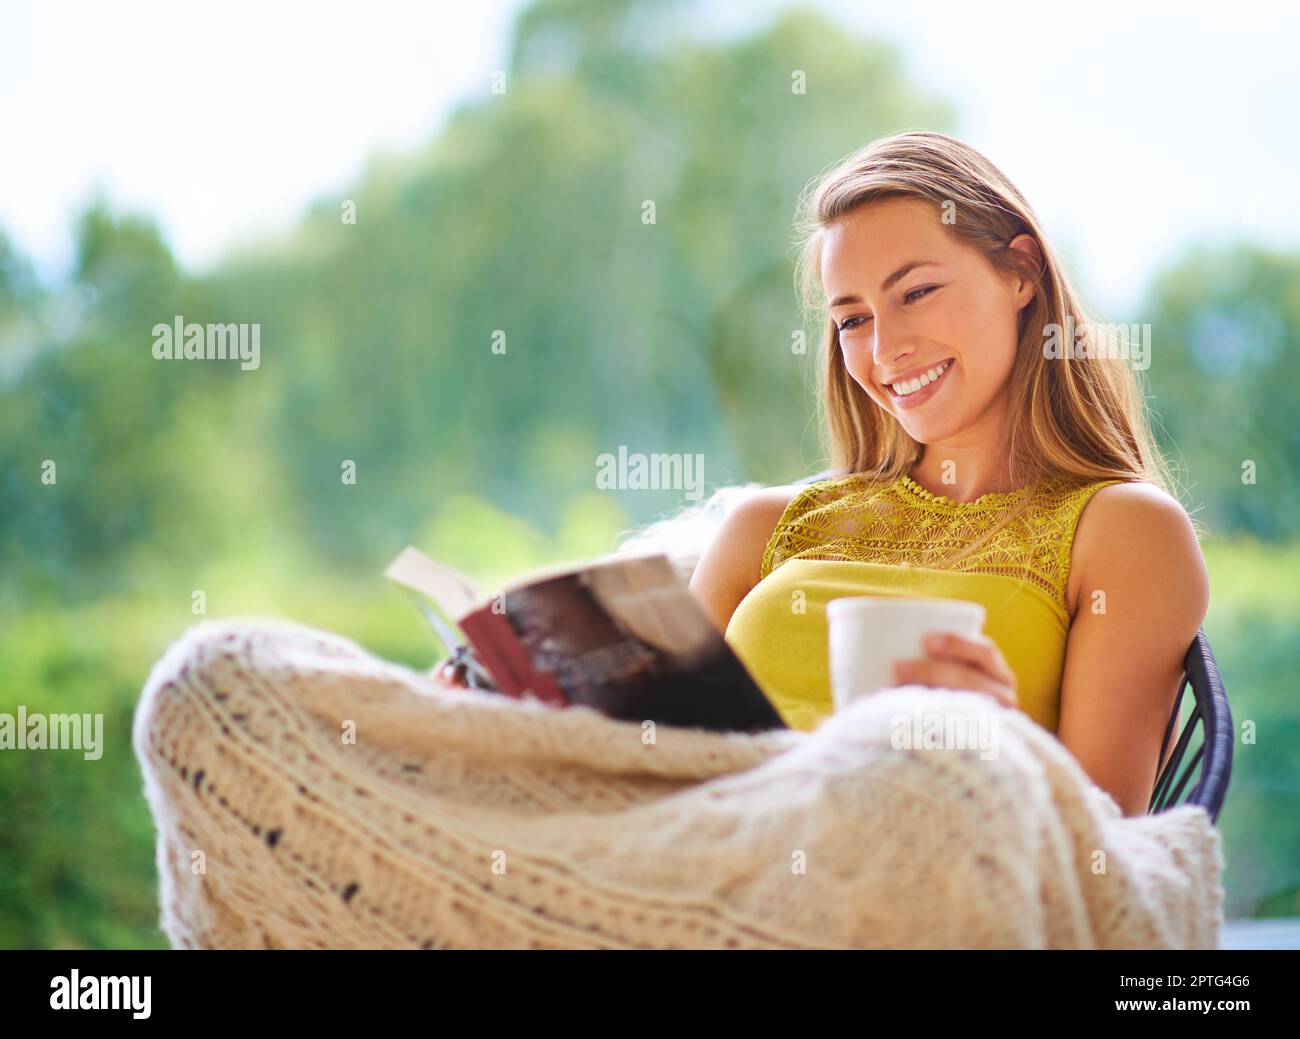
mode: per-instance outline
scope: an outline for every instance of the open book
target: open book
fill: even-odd
[[[583,564],[568,564],[524,574],[489,598],[467,577],[408,546],[384,571],[388,578],[412,592],[468,685],[519,698],[530,696],[559,707],[580,703],[619,720],[644,721],[721,731],[756,731],[787,726],[709,618],[664,554],[629,556]]]

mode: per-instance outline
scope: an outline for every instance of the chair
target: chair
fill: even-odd
[[[1148,808],[1148,814],[1157,814],[1181,803],[1200,805],[1216,823],[1229,787],[1233,755],[1234,729],[1230,707],[1208,639],[1202,627],[1197,633],[1184,658],[1183,677],[1163,739],[1159,759],[1165,763],[1159,772]],[[1189,685],[1193,694],[1193,709],[1169,758],[1165,760],[1174,730],[1178,727],[1183,696]],[[844,475],[835,470],[826,470],[794,482],[801,486]],[[1201,739],[1184,768],[1184,760],[1199,727]],[[1179,800],[1194,773],[1198,779],[1183,801]]]
[[[1229,784],[1233,755],[1234,729],[1230,707],[1210,645],[1202,627],[1198,632],[1184,659],[1184,676],[1162,744],[1161,755],[1162,760],[1178,721],[1183,694],[1188,686],[1192,688],[1194,700],[1192,713],[1181,733],[1172,755],[1162,769],[1155,785],[1148,812],[1155,813],[1176,805],[1189,779],[1199,766],[1198,780],[1183,803],[1198,804],[1206,810],[1212,821],[1217,821]],[[1178,772],[1199,723],[1202,730],[1200,743],[1180,776]]]

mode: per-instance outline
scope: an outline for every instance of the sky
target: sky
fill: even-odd
[[[426,145],[457,100],[487,96],[492,72],[505,67],[509,28],[522,0],[458,2],[226,2],[219,5],[0,0],[0,226],[51,283],[69,270],[73,219],[97,190],[119,208],[151,213],[185,267],[202,272],[234,247],[288,230],[313,199],[345,192],[377,154],[398,154]],[[812,3],[848,26],[894,43],[912,80],[952,103],[959,117],[956,134],[988,155],[1022,190],[1093,300],[1119,322],[1144,320],[1133,310],[1148,279],[1194,241],[1247,237],[1276,248],[1300,248],[1300,208],[1295,198],[1300,160],[1300,64],[1293,53],[1300,8],[1264,3],[1153,3],[929,2],[925,4],[823,1]],[[690,15],[703,32],[729,36],[750,30],[784,5],[776,0],[701,2]]]

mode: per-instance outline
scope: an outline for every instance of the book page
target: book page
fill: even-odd
[[[697,660],[714,651],[720,636],[665,555],[654,554],[617,560],[593,568],[582,576],[604,609],[646,643],[676,658],[687,661]]]
[[[409,545],[383,572],[386,577],[398,584],[427,596],[441,608],[448,617],[458,620],[487,601],[471,579],[450,567],[435,561]]]

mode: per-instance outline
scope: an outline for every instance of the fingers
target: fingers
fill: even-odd
[[[956,660],[981,669],[997,680],[1010,685],[1015,685],[1015,677],[994,641],[983,633],[973,640],[949,633],[931,632],[924,638],[924,646],[931,653],[939,658]]]
[[[894,664],[893,669],[896,681],[937,686],[961,690],[991,691],[993,684],[989,677],[974,667],[948,660],[924,659],[899,661]]]
[[[432,676],[435,680],[447,685],[454,686],[460,688],[466,688],[465,683],[461,681],[456,674],[454,666],[448,661],[444,661],[435,667]]]
[[[894,680],[900,684],[918,684],[935,687],[978,692],[993,696],[1000,704],[1013,708],[1019,707],[1014,688],[996,681],[979,669],[949,660],[926,659],[901,661],[894,663]]]

